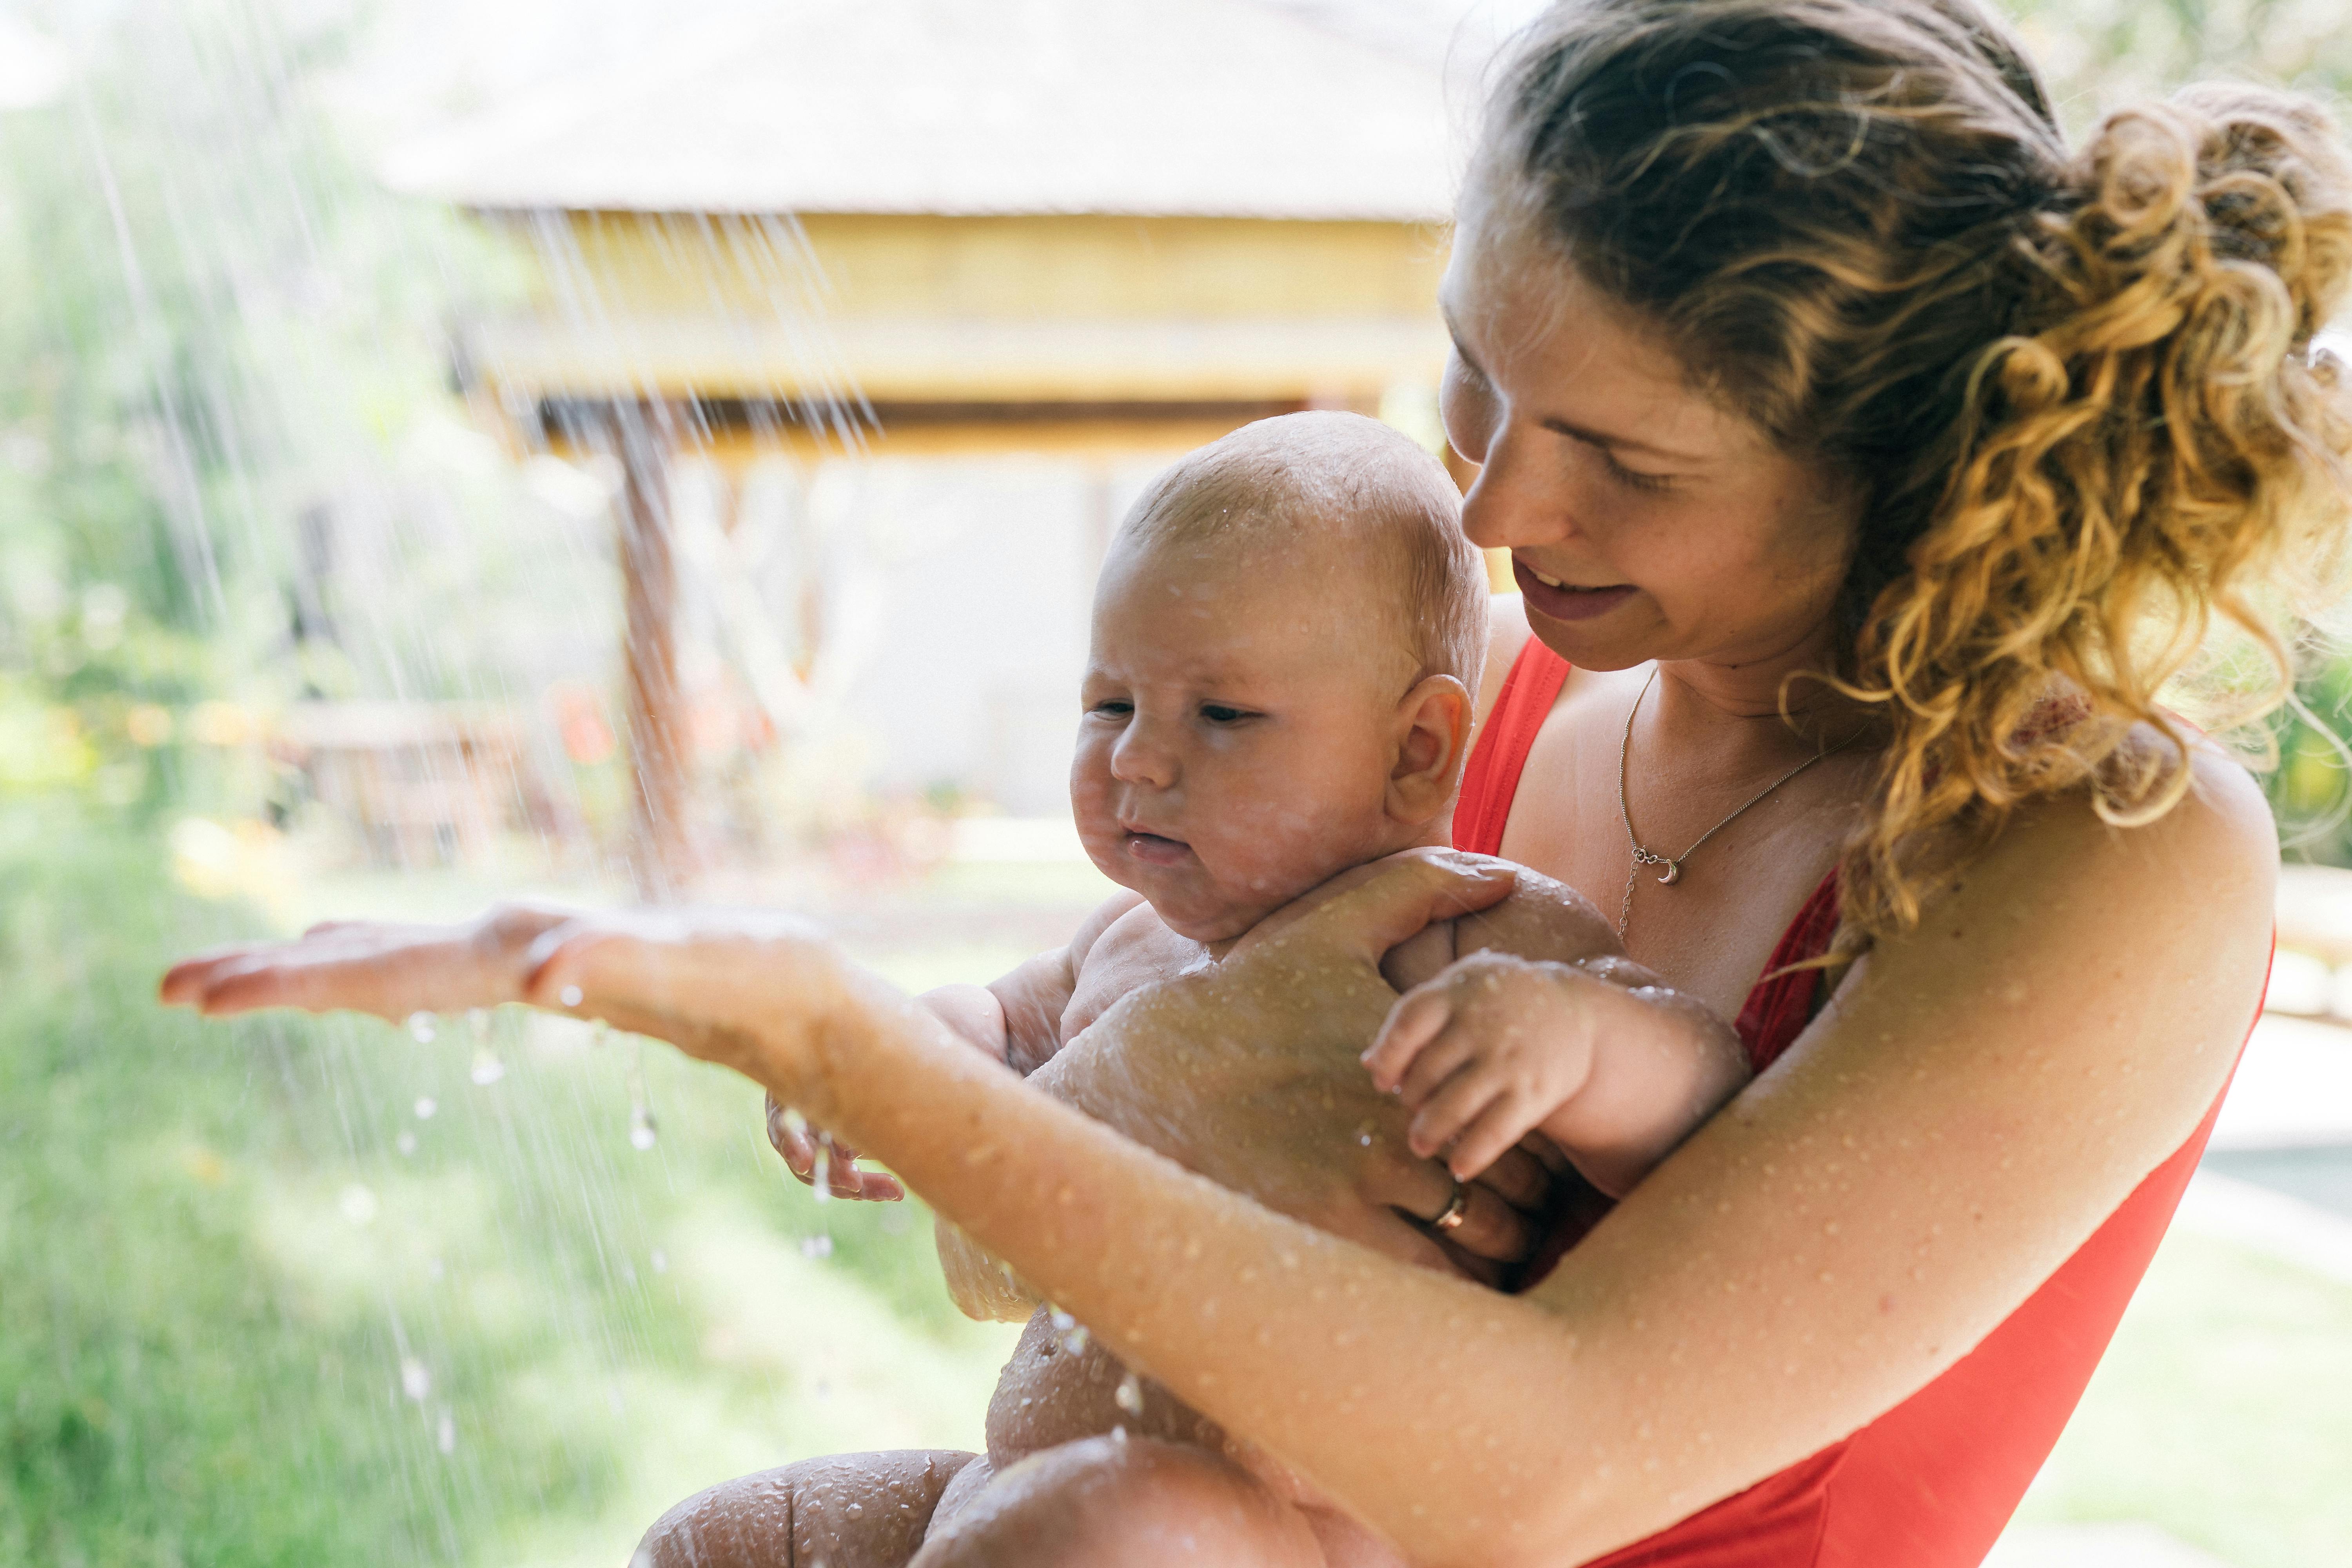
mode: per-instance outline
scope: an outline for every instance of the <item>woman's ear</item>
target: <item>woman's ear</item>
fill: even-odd
[[[1401,700],[1396,710],[1397,746],[1387,792],[1386,808],[1391,819],[1416,827],[1435,820],[1451,806],[1460,769],[1466,749],[1474,710],[1471,695],[1461,681],[1448,675],[1432,675],[1419,681]]]

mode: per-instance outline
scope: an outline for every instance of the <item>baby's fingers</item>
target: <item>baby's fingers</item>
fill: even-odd
[[[1455,1136],[1447,1158],[1448,1170],[1459,1180],[1473,1181],[1513,1150],[1538,1118],[1529,1115],[1523,1097],[1506,1093],[1489,1101]]]
[[[1444,1081],[1412,1117],[1406,1129],[1407,1146],[1418,1156],[1432,1157],[1448,1146],[1506,1088],[1499,1077],[1473,1062]]]
[[[1444,1031],[1452,1016],[1450,994],[1444,987],[1424,986],[1401,999],[1392,1008],[1374,1041],[1360,1057],[1370,1071],[1375,1087],[1385,1092],[1396,1091],[1418,1055]]]

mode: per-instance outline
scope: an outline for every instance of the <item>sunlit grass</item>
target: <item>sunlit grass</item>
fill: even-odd
[[[2352,1562],[2352,1289],[2184,1229],[2167,1238],[2072,1423],[2020,1514],[2032,1521],[2145,1520],[2240,1568],[2309,1568]]]

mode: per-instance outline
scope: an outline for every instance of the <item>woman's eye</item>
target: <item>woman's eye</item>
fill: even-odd
[[[1626,468],[1610,452],[1604,448],[1602,454],[1605,467],[1613,480],[1633,489],[1650,491],[1659,491],[1672,489],[1674,481],[1671,476],[1650,474]]]
[[[1091,705],[1088,711],[1092,714],[1112,717],[1126,717],[1132,713],[1133,706],[1130,701],[1124,700],[1107,700]]]

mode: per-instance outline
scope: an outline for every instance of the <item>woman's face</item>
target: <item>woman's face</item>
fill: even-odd
[[[1822,466],[1780,452],[1760,428],[1688,386],[1679,360],[1545,247],[1464,226],[1441,291],[1454,344],[1441,394],[1444,427],[1457,453],[1481,468],[1465,502],[1465,531],[1481,547],[1508,549],[1535,635],[1573,664],[1607,671],[1654,660],[1693,660],[1731,667],[1781,663],[1826,652],[1835,600],[1853,549],[1857,507]]]

